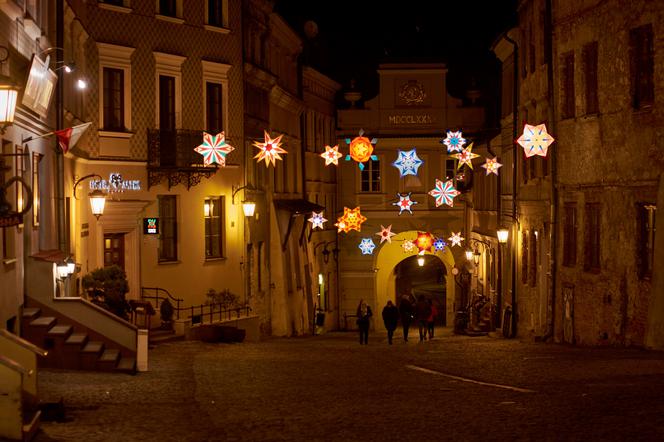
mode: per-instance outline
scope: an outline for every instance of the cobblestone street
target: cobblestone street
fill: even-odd
[[[401,440],[664,440],[664,354],[613,348],[589,349],[530,343],[486,337],[455,336],[443,329],[435,340],[418,343],[415,335],[407,345],[400,337],[389,347],[384,336],[371,333],[368,346],[360,346],[353,333],[335,333],[314,337],[269,340],[255,344],[208,344],[189,341],[163,344],[150,351],[150,372],[131,375],[40,370],[40,391],[44,401],[65,400],[67,423],[45,422],[36,441],[222,441],[303,440],[338,441]]]

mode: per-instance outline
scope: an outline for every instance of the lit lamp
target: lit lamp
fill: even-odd
[[[417,258],[417,262],[420,267],[423,267],[425,262],[425,258],[421,256]]]
[[[473,259],[475,266],[478,266],[480,261],[481,254],[480,253],[476,248],[473,254]]]
[[[98,219],[102,216],[104,211],[106,198],[106,193],[98,189],[97,189],[92,192],[89,195],[90,202],[93,215]]]
[[[501,228],[497,230],[497,236],[499,243],[504,244],[507,242],[509,235],[509,230],[505,228]]]
[[[17,102],[18,88],[10,84],[0,84],[0,130],[4,131],[4,128],[9,125],[13,124]]]
[[[473,251],[469,249],[468,248],[465,252],[466,259],[469,261],[472,261],[473,259]]]
[[[67,277],[69,274],[69,268],[67,263],[63,261],[63,262],[57,264],[56,268],[58,277],[59,278],[64,281]]]
[[[68,271],[68,275],[71,275],[75,273],[76,268],[76,264],[70,255],[65,261],[66,265],[67,263]]]
[[[243,212],[246,217],[254,217],[255,212],[256,203],[250,200],[243,200],[242,203]],[[235,195],[241,190],[244,189],[251,190],[255,190],[251,184],[232,189],[232,204],[235,205],[234,199]],[[245,195],[246,197],[246,190]]]

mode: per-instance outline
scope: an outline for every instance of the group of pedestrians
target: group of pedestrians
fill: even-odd
[[[398,308],[391,300],[388,300],[386,305],[383,309],[382,316],[387,333],[388,344],[392,345],[394,331],[396,330],[400,318],[401,320],[404,342],[408,342],[409,331],[412,320],[416,319],[418,323],[420,342],[424,341],[428,338],[433,340],[435,319],[438,315],[438,311],[431,299],[427,299],[421,294],[416,301],[412,295],[405,293],[401,297]],[[357,322],[360,333],[360,344],[368,344],[368,334],[372,313],[371,309],[364,300],[361,300],[358,306],[357,313]]]

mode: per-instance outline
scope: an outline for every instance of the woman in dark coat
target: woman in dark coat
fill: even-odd
[[[382,312],[382,316],[385,326],[387,330],[388,342],[391,346],[394,330],[396,329],[399,317],[399,311],[397,307],[393,304],[391,300],[388,300],[387,303]]]
[[[371,309],[362,299],[358,305],[357,312],[357,324],[359,328],[360,334],[360,344],[368,344],[368,335],[370,323],[370,319],[372,315]]]

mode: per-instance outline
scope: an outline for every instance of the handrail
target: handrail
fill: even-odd
[[[172,296],[168,290],[158,287],[141,287],[141,299],[155,299],[156,301],[155,309],[159,309],[159,301],[163,299],[169,299],[175,302],[174,310],[176,311],[176,319],[180,319],[179,312],[182,309],[179,304],[185,300]],[[153,290],[157,293],[154,295],[145,295],[143,292],[147,290]],[[168,298],[160,296],[158,292],[164,292]]]
[[[135,331],[137,331],[138,327],[125,319],[121,317],[116,315],[104,308],[92,302],[87,299],[80,297],[60,297],[58,298],[54,298],[54,302],[59,303],[81,303],[85,304],[102,315]]]
[[[40,356],[45,356],[49,353],[47,351],[20,337],[4,329],[0,329],[0,335],[25,348],[31,351]]]

